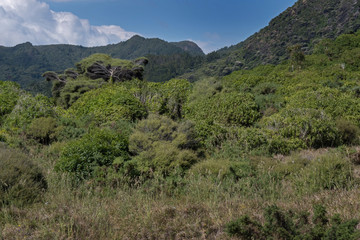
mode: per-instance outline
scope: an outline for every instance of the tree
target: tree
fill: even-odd
[[[303,64],[305,60],[305,55],[300,44],[296,44],[288,48],[288,50],[290,54],[290,61],[292,65],[292,70],[293,72],[295,67],[299,69],[301,69]]]

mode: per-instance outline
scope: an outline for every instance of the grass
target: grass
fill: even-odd
[[[5,206],[0,210],[0,239],[232,239],[225,232],[225,227],[227,223],[246,214],[260,222],[264,223],[263,214],[264,208],[275,204],[284,210],[305,211],[311,211],[314,204],[323,204],[330,215],[339,214],[344,219],[360,218],[360,190],[356,182],[357,178],[355,174],[352,184],[345,187],[341,186],[330,189],[316,189],[310,192],[300,191],[294,186],[291,174],[297,175],[304,170],[300,167],[288,167],[287,163],[306,159],[310,162],[305,168],[309,167],[314,159],[342,159],[345,163],[350,162],[345,150],[337,149],[324,149],[316,151],[306,151],[298,152],[286,157],[278,155],[274,158],[255,157],[251,159],[259,165],[257,176],[235,180],[229,177],[197,176],[189,174],[177,188],[173,188],[168,182],[157,179],[150,183],[136,187],[130,187],[126,185],[115,188],[100,186],[89,181],[75,187],[67,175],[61,175],[52,171],[56,157],[51,155],[55,160],[39,153],[34,161],[38,162],[44,170],[48,185],[48,189],[42,201],[27,207]],[[359,165],[352,163],[352,171],[358,171]],[[274,173],[287,173],[278,179]],[[265,161],[277,162],[271,165]]]

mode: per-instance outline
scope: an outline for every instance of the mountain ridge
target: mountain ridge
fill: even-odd
[[[42,45],[34,45],[29,42],[19,44],[13,47],[8,47],[0,46],[0,79],[2,80],[18,82],[22,87],[34,93],[41,92],[49,95],[50,91],[51,85],[45,82],[41,76],[43,72],[48,71],[62,72],[65,69],[73,67],[75,63],[95,53],[103,53],[115,58],[128,59],[135,59],[139,57],[148,56],[151,58],[157,58],[157,56],[175,56],[183,59],[195,57],[201,57],[205,55],[201,49],[197,44],[189,41],[183,41],[179,43],[172,43],[156,38],[146,38],[136,35],[126,41],[104,46],[94,47],[87,47],[76,45],[64,44]],[[169,79],[161,79],[158,81],[164,81]],[[168,74],[164,77],[172,76]]]

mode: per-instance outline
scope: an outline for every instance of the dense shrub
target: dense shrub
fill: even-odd
[[[285,211],[274,205],[266,208],[264,213],[265,223],[262,224],[245,215],[238,219],[230,222],[226,226],[226,232],[231,236],[235,236],[241,239],[247,240],[256,239],[292,239],[296,240],[305,239],[313,240],[318,239],[330,240],[331,239],[354,240],[360,238],[360,231],[356,228],[358,221],[353,219],[346,221],[342,220],[338,215],[334,215],[329,219],[325,208],[321,205],[314,205],[314,214],[311,222],[309,218],[310,213],[307,212],[295,213],[291,211]]]
[[[128,137],[126,133],[104,128],[106,129],[96,129],[85,135],[79,139],[71,141],[65,146],[60,155],[60,158],[56,165],[56,170],[73,173],[78,180],[89,178],[93,176],[93,173],[96,168],[104,166],[111,166],[114,160],[119,157],[125,160],[129,160],[128,149]]]
[[[37,118],[33,120],[27,130],[27,134],[31,137],[39,141],[40,143],[48,145],[53,139],[54,141],[54,134],[56,126],[56,119],[55,119],[51,117],[44,118],[46,117],[40,117],[42,118]]]
[[[47,188],[47,183],[41,171],[27,156],[12,150],[6,149],[0,142],[0,207],[6,205],[23,205],[32,203],[40,199],[42,194]]]
[[[191,167],[194,163],[198,161],[198,157],[195,150],[198,148],[198,143],[194,132],[192,123],[188,122],[180,123],[180,124],[164,116],[150,115],[148,119],[140,121],[136,126],[132,135],[130,136],[129,145],[130,152],[135,155],[132,160],[128,163],[128,167],[133,169],[133,174],[151,177],[155,174],[159,174],[164,176],[168,176],[175,171],[179,170],[183,172]]]
[[[13,82],[8,82],[0,81],[0,125],[1,123],[2,118],[5,114],[9,114],[15,106],[21,92],[20,87],[17,83]]]
[[[343,119],[339,119],[336,121],[336,125],[338,129],[341,141],[341,143],[348,145],[352,145],[357,144],[359,143],[359,139],[360,131],[359,127],[352,123],[351,121]]]
[[[83,118],[79,119],[64,117],[60,117],[57,122],[57,126],[54,131],[54,137],[59,141],[65,141],[70,140],[81,137],[81,136],[85,134],[86,128],[89,123],[90,120],[91,122],[91,117]]]
[[[41,95],[37,95],[34,97],[29,94],[22,94],[19,98],[14,108],[10,114],[8,114],[5,120],[5,126],[11,128],[12,130],[16,130],[20,129],[25,130],[29,125],[35,118],[48,117],[56,117],[56,112],[52,103],[48,97]]]
[[[113,122],[120,120],[127,120],[132,121],[146,117],[147,113],[145,108],[138,99],[129,92],[125,87],[120,84],[114,85],[107,85],[102,88],[91,91],[86,93],[72,105],[68,112],[76,118],[82,118],[88,116],[93,116],[96,123],[100,123]]]
[[[360,100],[354,97],[352,93],[343,92],[337,89],[331,88],[323,87],[316,90],[304,90],[298,91],[290,97],[289,96],[288,101],[287,108],[308,108],[317,109],[324,112],[335,119],[340,117],[346,119],[350,120],[359,125],[360,117]]]
[[[262,125],[268,129],[274,131],[275,135],[279,135],[285,138],[294,139],[299,139],[303,142],[303,146],[312,147],[316,148],[336,146],[338,143],[338,130],[335,121],[324,112],[320,110],[299,108],[297,109],[285,109],[278,113],[263,119]],[[302,146],[299,142],[294,145]]]
[[[165,82],[161,87],[162,102],[159,111],[160,114],[165,114],[173,119],[181,119],[184,114],[184,106],[186,103],[191,89],[190,84],[187,80],[183,79],[172,79],[172,80]]]
[[[284,154],[286,155],[293,151],[307,147],[305,142],[301,139],[292,137],[288,138],[279,135],[273,134],[271,138],[268,143],[267,150],[270,154]]]
[[[57,105],[67,109],[68,108],[72,105],[85,93],[91,90],[99,88],[105,83],[104,81],[99,79],[93,80],[89,79],[85,77],[79,77],[75,80],[71,79],[67,80],[67,82],[65,86],[61,86],[61,89],[60,86],[61,82],[54,82],[52,91],[54,96],[55,101]]]
[[[202,99],[199,101],[193,102],[188,105],[187,113],[187,117],[195,121],[202,120],[206,120],[215,122],[219,124],[229,126],[233,125],[244,126],[250,126],[254,124],[258,119],[260,115],[258,111],[258,105],[255,103],[253,95],[248,93],[222,92],[208,98]]]

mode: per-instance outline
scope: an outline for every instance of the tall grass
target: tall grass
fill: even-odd
[[[27,207],[6,206],[1,209],[0,218],[1,238],[6,239],[231,239],[224,231],[227,223],[245,214],[250,216],[260,222],[264,222],[262,214],[265,207],[275,204],[284,210],[310,211],[315,203],[325,205],[330,215],[338,213],[343,219],[360,218],[360,191],[357,186],[356,178],[351,172],[357,169],[340,150],[322,151],[306,152],[295,153],[290,156],[277,158],[251,157],[252,164],[256,165],[255,174],[243,178],[225,177],[221,176],[189,174],[181,180],[177,179],[173,180],[158,178],[137,186],[122,185],[111,187],[90,181],[75,185],[69,176],[52,172],[54,161],[47,161],[40,156],[36,160],[45,168],[48,190],[45,194],[42,201]],[[319,175],[317,171],[323,171],[327,175],[316,180]],[[310,180],[300,186],[299,182],[306,179]],[[319,181],[327,184],[318,185]],[[338,164],[345,167],[337,168]]]

